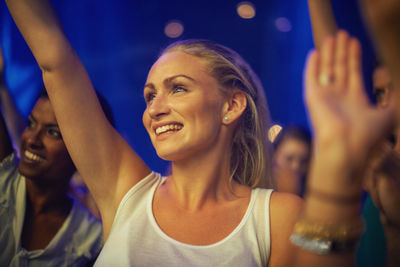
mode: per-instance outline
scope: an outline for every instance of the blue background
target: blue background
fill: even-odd
[[[141,118],[145,105],[142,95],[142,89],[149,69],[162,49],[175,40],[167,37],[164,33],[165,24],[171,20],[180,20],[186,29],[178,39],[197,38],[210,39],[230,47],[240,53],[253,67],[263,83],[273,121],[282,125],[294,123],[309,127],[302,95],[302,75],[306,55],[313,45],[306,0],[290,1],[266,0],[252,1],[256,9],[256,17],[246,21],[236,14],[236,5],[241,1],[223,0],[182,1],[150,0],[58,0],[53,2],[62,22],[65,32],[88,70],[96,89],[104,95],[112,107],[117,129],[153,170],[162,171],[166,169],[167,163],[158,158],[142,125]],[[0,5],[0,39],[6,64],[5,72],[7,85],[19,109],[24,116],[28,115],[42,86],[41,75],[32,55],[22,39],[5,6],[3,1]],[[355,0],[335,0],[334,7],[339,25],[361,39],[364,52],[364,65],[367,89],[370,90],[370,76],[374,55],[367,35],[361,21]],[[291,32],[282,32],[277,29],[275,22],[278,17],[286,17],[291,22]]]

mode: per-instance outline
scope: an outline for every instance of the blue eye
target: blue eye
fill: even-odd
[[[174,85],[173,88],[173,92],[176,93],[182,92],[186,92],[187,90],[184,86],[180,85],[176,84],[178,85]]]
[[[152,101],[155,97],[156,95],[154,93],[150,93],[145,95],[145,99],[146,103],[148,103]]]

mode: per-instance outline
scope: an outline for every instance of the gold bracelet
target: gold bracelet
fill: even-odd
[[[360,220],[354,223],[342,224],[341,225],[333,224],[312,223],[305,220],[300,220],[295,224],[294,231],[289,240],[295,245],[314,253],[323,255],[331,253],[346,252],[354,250],[364,230],[364,223],[360,217]]]
[[[295,224],[294,231],[301,236],[311,239],[330,239],[338,241],[346,241],[360,238],[364,231],[364,221],[360,218],[358,221],[350,223],[342,224],[313,223],[303,219],[300,220]]]

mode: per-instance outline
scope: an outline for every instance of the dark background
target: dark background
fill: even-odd
[[[294,123],[309,127],[302,94],[302,74],[306,55],[313,45],[306,0],[257,0],[252,2],[256,9],[256,17],[246,20],[239,17],[236,11],[236,5],[241,1],[223,0],[180,1],[156,0],[58,0],[53,2],[64,26],[65,32],[88,70],[96,89],[108,100],[112,108],[118,130],[153,169],[163,172],[168,164],[157,157],[141,122],[141,118],[145,105],[142,95],[142,91],[148,70],[164,46],[178,39],[201,38],[210,39],[230,47],[240,53],[253,67],[263,83],[273,121],[283,126]],[[6,64],[6,82],[18,108],[24,116],[28,115],[42,86],[40,71],[13,22],[3,1],[0,5],[0,39]],[[362,24],[355,0],[334,0],[334,7],[339,26],[361,39],[364,51],[364,65],[367,88],[370,92],[370,76],[374,56],[369,39]],[[184,33],[177,39],[168,38],[164,33],[164,27],[170,20],[179,20],[184,26]],[[277,18],[284,18],[288,22],[286,31],[280,31],[276,25]]]

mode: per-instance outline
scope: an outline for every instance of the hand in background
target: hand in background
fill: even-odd
[[[309,58],[306,73],[306,87],[305,96],[310,116],[315,133],[316,157],[322,154],[329,157],[327,164],[343,168],[349,168],[352,177],[359,177],[360,184],[362,177],[358,171],[363,171],[370,151],[379,141],[385,137],[387,132],[391,129],[393,121],[393,106],[386,109],[378,109],[371,105],[364,90],[361,68],[361,50],[359,42],[355,38],[350,38],[346,32],[341,31],[334,37],[328,37],[319,51],[313,51]],[[328,146],[330,154],[325,153]]]

